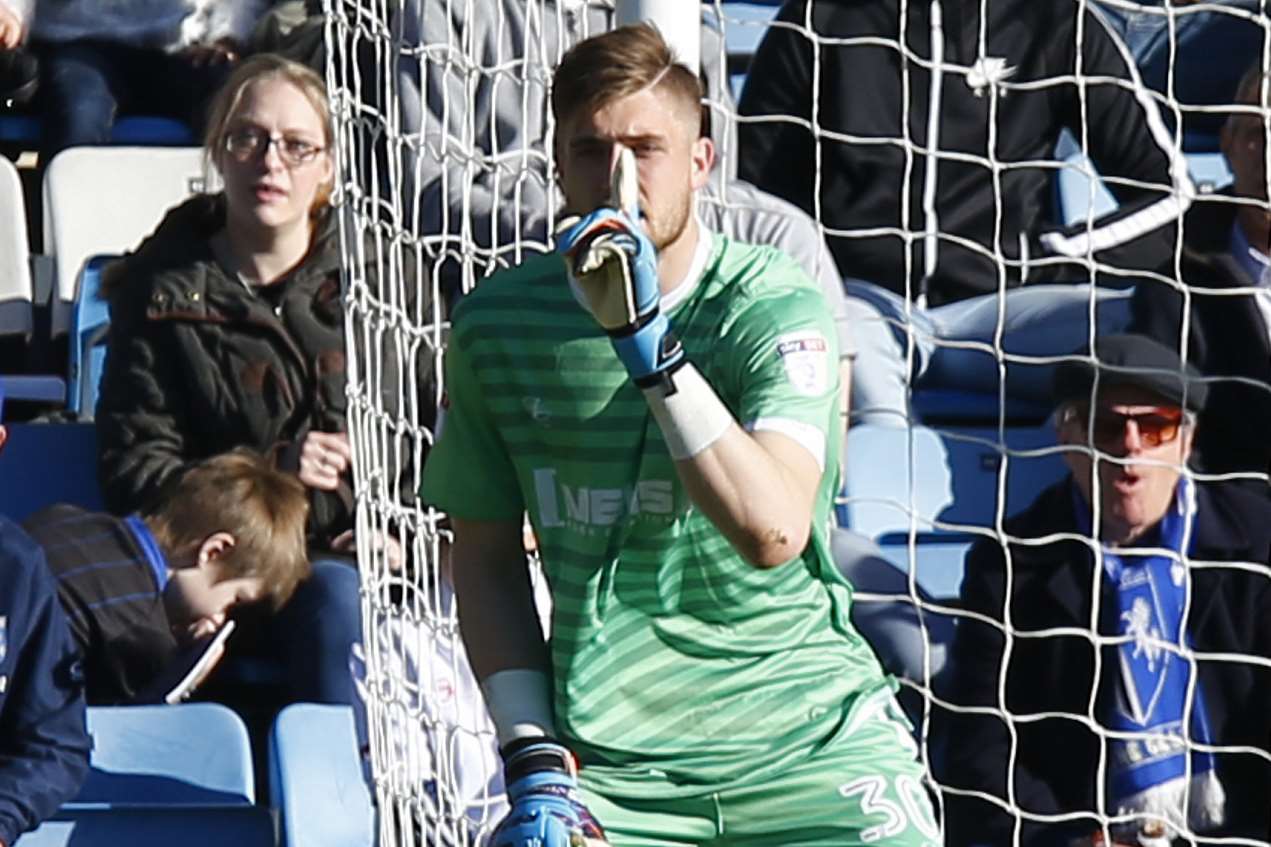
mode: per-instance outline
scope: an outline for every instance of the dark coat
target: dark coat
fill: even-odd
[[[90,741],[85,724],[85,703],[76,647],[56,595],[55,585],[40,547],[16,525],[0,515],[0,773],[0,842],[12,845],[20,834],[34,828],[77,794],[89,768]]]
[[[1196,444],[1201,468],[1214,473],[1240,471],[1266,472],[1271,469],[1271,341],[1254,294],[1229,295],[1226,290],[1257,285],[1228,253],[1237,207],[1231,203],[1197,202],[1186,216],[1183,279],[1190,288],[1190,316],[1186,355],[1206,376],[1227,377],[1210,383],[1207,407],[1201,415]],[[1137,284],[1132,302],[1133,322],[1130,329],[1148,335],[1182,353],[1183,293],[1159,282],[1144,280]],[[1229,378],[1251,379],[1252,384]]]
[[[1095,561],[1091,549],[1077,540],[1058,540],[1039,545],[1010,544],[1012,645],[1005,673],[1005,706],[1017,737],[1014,788],[1018,808],[1037,815],[1095,811],[1101,738],[1082,721],[1090,712],[1092,692],[1097,694],[1096,717],[1112,694],[1118,649],[1112,645],[1102,648],[1102,672],[1096,682],[1096,650],[1082,631],[1090,631]],[[1271,559],[1271,504],[1230,482],[1198,485],[1194,561],[1251,563],[1262,572],[1230,567],[1192,568],[1193,595],[1187,626],[1196,652],[1252,655],[1265,663],[1271,656],[1271,583],[1266,568]],[[1201,660],[1199,675],[1215,744],[1271,749],[1271,668],[1251,662]],[[982,791],[1005,800],[1011,742],[1004,716],[959,714],[938,708],[932,730],[942,751],[935,774],[942,785]],[[998,708],[1004,644],[1003,629],[965,616],[959,620],[945,681],[948,699],[956,705]],[[1217,770],[1228,794],[1227,823],[1220,834],[1267,841],[1271,833],[1271,763],[1248,753],[1219,753]],[[975,543],[968,556],[961,597],[966,610],[1003,623],[1006,569],[1001,545],[992,539]],[[990,802],[945,793],[948,845],[1012,843],[1013,819]],[[1032,540],[1058,533],[1080,533],[1074,516],[1072,482],[1071,477],[1045,491],[1029,509],[1005,523],[1012,538]],[[1090,835],[1098,825],[1092,816],[1067,825],[1022,822],[1022,844],[1063,844],[1076,835]],[[1101,633],[1115,633],[1116,597],[1100,574]],[[1046,630],[1043,637],[1020,637]]]
[[[225,210],[222,196],[197,196],[169,212],[154,234],[134,252],[106,270],[105,291],[110,303],[111,333],[97,412],[99,475],[107,508],[120,515],[143,507],[191,463],[244,445],[274,458],[280,469],[297,470],[299,447],[309,431],[342,432],[347,428],[345,313],[341,297],[339,237],[332,220],[320,227],[309,256],[283,281],[276,304],[250,289],[215,260],[209,238],[224,226]],[[310,543],[321,547],[351,525],[352,493],[347,474],[336,492],[311,491],[309,525]],[[401,402],[400,367],[393,349],[376,356],[384,407],[394,413]],[[372,244],[366,253],[371,263],[377,254]],[[425,378],[432,370],[426,366],[417,371]]]
[[[1091,235],[1112,243],[1095,258],[1123,270],[1165,270],[1177,229],[1168,218],[1173,204],[1112,229],[1109,224],[1168,198],[1170,138],[1153,130],[1129,80],[1130,68],[1099,14],[1069,0],[948,0],[943,4],[944,62],[965,67],[976,65],[982,31],[987,32],[986,55],[1003,60],[1010,74],[996,99],[964,73],[945,72],[941,89],[939,149],[984,158],[981,163],[942,157],[938,165],[935,202],[941,235],[937,265],[928,285],[931,306],[998,290],[997,248],[1005,259],[1005,284],[1029,283],[1088,279],[1086,267],[1058,260],[1040,236],[1060,229],[1053,218],[1053,150],[1063,127],[1088,140],[1090,155],[1103,176],[1162,186],[1164,191],[1112,180],[1121,208],[1095,223]],[[833,230],[888,230],[884,235],[826,235],[840,272],[904,294],[918,291],[924,271],[922,238],[912,239],[909,265],[901,232],[921,234],[924,229],[923,194],[928,158],[917,150],[910,163],[901,144],[846,142],[831,132],[869,140],[906,139],[919,147],[927,144],[931,86],[930,3],[907,4],[906,60],[897,49],[876,44],[835,44],[830,39],[879,37],[894,42],[900,30],[902,4],[892,0],[815,0],[788,0],[766,33],[752,64],[738,109],[743,116],[781,116],[784,120],[747,121],[739,125],[739,177],[812,213],[819,198],[821,223]],[[1079,60],[1086,77],[1106,77],[1125,83],[1035,85],[1040,80],[1072,76]],[[1086,254],[1086,223],[1064,229],[1076,256]],[[991,125],[995,160],[1014,165],[1000,172],[1000,192],[987,167]],[[819,63],[819,91],[812,97],[814,72]],[[808,128],[816,106],[817,136]],[[980,245],[978,252],[957,239]]]

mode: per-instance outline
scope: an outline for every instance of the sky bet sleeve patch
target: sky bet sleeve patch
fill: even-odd
[[[830,373],[829,345],[819,330],[801,330],[782,335],[776,339],[776,347],[791,386],[800,394],[807,396],[816,396],[826,392],[829,383]]]

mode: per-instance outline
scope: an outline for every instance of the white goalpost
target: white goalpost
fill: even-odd
[[[684,61],[707,76],[710,124],[721,158],[707,204],[722,211],[757,204],[753,190],[735,183],[739,118],[732,84],[774,13],[771,4],[682,0],[326,0],[327,85],[337,126],[338,180],[335,196],[343,249],[349,384],[364,641],[352,664],[365,703],[368,771],[377,812],[377,844],[480,845],[506,810],[495,736],[462,649],[446,558],[449,523],[414,492],[446,402],[443,369],[450,306],[491,274],[549,248],[558,210],[549,97],[552,69],[577,40],[630,21],[654,20]],[[1005,296],[997,297],[997,329],[987,341],[939,342],[985,352],[998,368],[991,412],[973,422],[882,429],[866,426],[848,436],[847,461],[876,465],[875,473],[851,472],[838,518],[881,542],[895,588],[857,592],[861,609],[885,616],[898,609],[913,639],[917,672],[900,685],[917,706],[912,713],[924,766],[939,754],[927,740],[935,710],[994,712],[1008,725],[1011,738],[1035,716],[1012,716],[1001,703],[988,709],[951,702],[939,677],[958,618],[962,556],[972,540],[987,539],[1008,548],[1004,522],[1042,488],[1024,477],[1056,479],[1062,453],[1046,425],[1016,426],[1006,392],[1007,366],[1064,358],[1013,354],[1004,349]],[[826,144],[897,146],[905,153],[905,217],[892,226],[848,231],[824,219],[819,192],[812,212],[817,234],[848,239],[889,235],[903,241],[911,270],[935,265],[943,249],[966,240],[945,230],[935,199],[936,168],[914,177],[914,161],[977,162],[998,189],[1014,168],[1035,167],[1053,173],[1059,191],[1056,215],[1086,231],[1051,241],[1091,279],[1110,270],[1094,256],[1095,221],[1114,201],[1090,163],[1087,127],[1062,144],[1054,158],[1020,163],[965,152],[945,133],[919,137],[906,122],[896,138],[858,137],[821,126],[824,106],[811,91],[811,116],[789,119],[813,132],[818,157]],[[1174,66],[1183,22],[1203,12],[1243,19],[1262,30],[1262,68],[1271,69],[1271,32],[1265,0],[1223,0],[1195,5],[1106,0],[1105,9],[1162,18],[1170,63],[1163,93],[1141,88],[1136,96],[1161,112],[1152,127],[1167,143],[1174,183],[1162,187],[1179,205],[1237,203],[1266,210],[1266,199],[1235,200],[1222,191],[1231,181],[1219,154],[1185,155],[1185,118],[1244,111],[1261,122],[1264,140],[1271,141],[1271,120],[1265,107],[1190,103],[1177,90]],[[936,77],[979,79],[993,100],[989,121],[1013,104],[1010,74],[986,60],[963,67],[947,57],[921,58],[900,38],[835,39],[815,34],[810,16],[794,28],[816,46],[812,79],[825,86],[833,52],[885,46]],[[1201,288],[1183,276],[1187,229],[1178,227],[1172,272],[1153,279],[1190,301]],[[1020,821],[1012,841],[1023,844],[1025,824],[1057,822],[1022,805],[1009,779],[1004,795],[990,801]],[[1075,72],[1023,84],[1023,89],[1072,84],[1080,90],[1084,122],[1087,87],[1110,83],[1084,74],[1079,61]],[[998,295],[1019,262],[995,244],[970,247],[994,263]],[[999,632],[1009,654],[1029,627],[1009,614],[987,622]],[[1083,637],[1095,651],[1117,641],[1092,630],[1023,637]],[[1268,658],[1232,654],[1204,659],[1271,668]],[[1076,718],[1105,740],[1090,691],[1090,712]],[[974,478],[987,494],[971,501],[957,487]],[[904,350],[916,356],[920,330],[907,327]],[[404,567],[390,567],[389,541],[403,548]],[[1197,843],[1267,844],[1266,840],[1211,840],[1191,832]],[[1267,561],[1238,566],[1271,577]],[[932,783],[938,810],[951,789]],[[1271,768],[1266,750],[1241,750]],[[930,0],[896,0],[902,19],[913,4]],[[1114,824],[1115,814],[1104,808],[1099,822]],[[987,10],[988,0],[964,4]],[[929,106],[936,121],[941,98]]]

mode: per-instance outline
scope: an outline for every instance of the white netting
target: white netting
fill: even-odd
[[[1248,113],[1242,145],[1271,138],[1266,109],[1232,105],[1233,96],[1195,92],[1225,54],[1193,37],[1202,16],[1252,27],[1248,63],[1271,55],[1265,0],[1157,6],[1110,0],[1072,31],[1074,62],[1026,80],[992,59],[1004,52],[989,12],[1010,2],[948,0],[942,7],[899,0],[899,20],[922,19],[917,34],[826,35],[811,14],[779,24],[813,45],[809,84],[815,92],[840,84],[838,64],[853,51],[884,50],[898,82],[896,132],[872,134],[835,124],[834,102],[807,93],[798,115],[739,119],[728,87],[776,10],[761,4],[704,3],[703,64],[710,77],[712,131],[722,157],[707,205],[726,229],[731,214],[782,208],[729,180],[738,165],[737,125],[774,120],[806,128],[812,143],[809,210],[822,234],[840,244],[882,237],[897,243],[899,289],[921,294],[958,249],[989,267],[984,331],[951,337],[926,324],[910,305],[894,318],[904,330],[898,353],[908,371],[933,350],[977,352],[988,361],[985,412],[965,397],[940,406],[905,384],[903,399],[913,427],[861,426],[847,440],[848,487],[839,517],[876,540],[897,569],[858,594],[862,611],[884,621],[894,611],[909,635],[895,645],[922,739],[939,706],[1000,721],[1004,729],[1003,773],[1025,768],[1025,735],[1047,714],[1011,714],[1006,670],[995,673],[987,701],[969,706],[932,681],[948,657],[964,550],[971,539],[988,539],[1004,550],[1006,592],[1015,585],[1005,519],[1028,503],[1064,469],[1053,430],[1038,423],[1039,397],[1008,393],[1008,368],[1056,362],[1066,350],[1011,347],[1009,297],[995,296],[1024,276],[1094,280],[1133,277],[1176,290],[1183,304],[1246,297],[1254,315],[1255,284],[1233,287],[1187,278],[1189,230],[1170,230],[1162,269],[1127,268],[1101,249],[1148,223],[1159,226],[1191,204],[1266,210],[1266,200],[1238,200],[1220,191],[1231,179],[1217,150],[1221,122],[1234,110]],[[559,202],[554,190],[547,95],[552,67],[572,42],[610,26],[610,4],[538,0],[328,0],[328,76],[338,125],[341,180],[337,193],[347,264],[350,347],[350,430],[354,437],[366,623],[365,673],[370,749],[382,844],[474,844],[503,811],[493,736],[464,657],[441,559],[445,526],[412,495],[440,399],[446,304],[494,271],[546,247]],[[826,174],[837,146],[898,151],[896,220],[847,226],[836,213],[846,189]],[[1125,91],[1167,173],[1160,181],[1095,172],[1085,154],[1098,151],[1100,91]],[[1078,124],[1057,149],[1024,161],[1001,157],[1016,132],[1011,110],[1028,92],[1074,90]],[[1096,600],[1072,626],[1037,629],[1010,608],[966,615],[1000,635],[1006,656],[1041,639],[1076,639],[1098,648],[1121,644],[1126,636],[1099,633],[1102,597],[1093,574],[1086,586]],[[1032,170],[1055,178],[1059,195],[1048,217],[1073,227],[1026,246],[1005,237],[1018,210],[1005,201],[1020,173]],[[993,198],[983,238],[971,238],[944,206],[936,186],[942,168],[977,167]],[[1113,20],[1142,55],[1149,89],[1136,70],[1112,77],[1083,68],[1089,26]],[[968,145],[955,129],[925,132],[947,104],[926,94],[930,76],[979,91],[983,141]],[[1010,840],[1027,842],[1031,826],[1079,818],[1035,810],[1034,797],[1009,778],[984,807],[1005,809],[1018,820]],[[1244,650],[1212,653],[1165,644],[1190,661],[1264,670],[1270,645],[1258,641]],[[1080,709],[1058,719],[1106,739],[1097,687],[1084,681]],[[1101,216],[1115,204],[1106,189],[1156,191],[1157,197],[1110,228]],[[1102,296],[1087,287],[1070,305],[1088,341],[1104,320]],[[1189,560],[1194,572],[1245,572],[1255,585],[1269,576],[1266,561],[1229,563]],[[370,540],[378,531],[407,545],[405,571],[393,572]],[[1271,763],[1264,744],[1217,742],[1191,746]],[[1266,327],[1251,354],[1262,365],[1228,374],[1255,387],[1266,381]],[[791,223],[811,274],[825,272],[827,258]],[[1118,820],[1098,789],[1088,827]],[[1101,747],[1087,782],[1100,787],[1108,777],[1108,751]],[[1195,319],[1185,311],[1174,332],[1183,342],[1194,340]],[[1228,469],[1196,480],[1243,476],[1266,482],[1265,472]],[[950,797],[988,794],[943,785],[938,806]],[[943,50],[949,31],[971,51]],[[1095,672],[1113,654],[1093,649]],[[1194,673],[1186,693],[1189,713],[1197,693]],[[924,740],[923,761],[931,767],[936,752]],[[1129,47],[1120,46],[1127,68],[1136,65]]]

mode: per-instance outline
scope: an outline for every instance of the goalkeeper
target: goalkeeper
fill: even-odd
[[[552,93],[558,175],[574,221],[557,236],[558,253],[534,258],[485,282],[456,308],[447,361],[447,417],[425,472],[423,496],[450,512],[454,528],[453,562],[462,633],[501,743],[511,811],[489,841],[495,847],[580,844],[924,845],[940,841],[907,725],[871,650],[849,624],[851,588],[837,573],[826,543],[839,452],[836,333],[819,289],[784,253],[729,241],[699,225],[693,195],[706,182],[715,150],[700,133],[700,83],[651,27],[636,25],[588,39],[567,52],[556,72]],[[529,512],[555,601],[550,645],[540,636],[522,544],[522,514]]]

